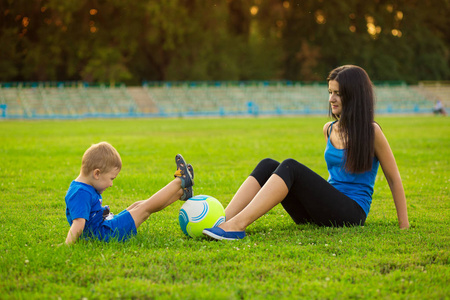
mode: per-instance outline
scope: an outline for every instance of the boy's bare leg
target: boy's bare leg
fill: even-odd
[[[129,211],[135,222],[136,228],[138,228],[151,214],[159,211],[178,200],[183,194],[183,190],[181,187],[181,178],[176,178],[156,193],[146,200],[139,201],[131,205],[127,210]]]
[[[244,231],[248,225],[252,223],[282,201],[287,195],[289,191],[284,181],[278,175],[274,174],[269,179],[247,206],[232,218],[218,226],[226,231]]]
[[[261,188],[259,183],[253,176],[249,176],[242,184],[228,205],[225,210],[226,219],[228,220],[231,219],[245,208],[255,196]]]
[[[138,201],[129,206],[127,209],[129,211],[135,207],[141,204],[141,203],[147,201],[145,200],[140,200],[142,201]]]

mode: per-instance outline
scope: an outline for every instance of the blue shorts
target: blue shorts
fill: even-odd
[[[125,241],[131,237],[137,234],[137,231],[134,220],[128,210],[124,210],[116,215],[115,215],[113,219],[104,221],[99,229],[100,229],[100,236],[99,238],[103,241],[107,242],[111,239],[116,239],[119,241]]]

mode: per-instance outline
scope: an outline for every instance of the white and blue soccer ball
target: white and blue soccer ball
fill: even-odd
[[[179,222],[181,229],[184,233],[186,235],[193,238],[203,237],[202,231],[206,228],[216,227],[225,221],[225,212],[223,206],[216,198],[205,195],[198,195],[187,200],[180,209],[179,216]]]

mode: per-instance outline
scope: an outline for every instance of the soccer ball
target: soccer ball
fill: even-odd
[[[179,216],[179,223],[182,231],[188,236],[194,238],[203,237],[202,233],[203,229],[215,227],[224,222],[225,222],[225,212],[221,203],[213,197],[205,195],[198,195],[187,200],[180,209]]]

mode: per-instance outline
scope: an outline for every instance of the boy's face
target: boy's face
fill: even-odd
[[[101,194],[108,188],[112,186],[113,186],[113,180],[116,178],[120,171],[118,168],[116,168],[106,173],[101,173],[99,169],[94,170],[94,177],[95,179],[93,185],[99,194]]]

